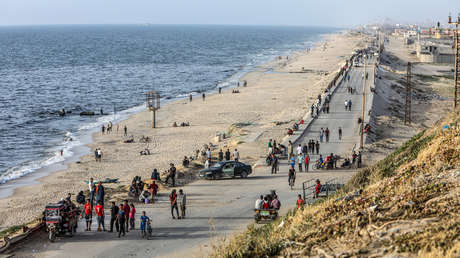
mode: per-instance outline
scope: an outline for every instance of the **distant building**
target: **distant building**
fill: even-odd
[[[417,57],[421,62],[445,64],[453,64],[455,59],[454,51],[451,45],[451,40],[421,40],[416,43],[416,51]]]

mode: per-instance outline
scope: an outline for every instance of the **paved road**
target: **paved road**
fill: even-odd
[[[35,241],[18,251],[15,255],[22,256],[36,255],[42,257],[121,257],[133,256],[144,257],[177,257],[186,255],[199,257],[203,255],[202,251],[209,248],[210,240],[230,234],[236,230],[240,230],[253,221],[253,208],[254,202],[259,195],[267,193],[271,189],[276,189],[282,203],[281,213],[285,213],[290,208],[294,206],[297,194],[302,192],[301,185],[302,181],[319,178],[323,181],[338,177],[343,182],[350,178],[354,171],[343,170],[315,171],[307,173],[298,173],[295,189],[290,191],[287,180],[287,165],[285,160],[280,167],[280,172],[276,175],[270,175],[268,168],[264,167],[256,170],[254,174],[246,179],[234,179],[215,181],[200,180],[183,187],[188,196],[189,205],[188,210],[188,218],[184,220],[172,220],[166,195],[160,196],[160,202],[154,205],[137,205],[138,214],[144,209],[153,220],[154,236],[152,240],[141,240],[137,230],[129,232],[126,237],[119,239],[114,233],[100,232],[80,232],[72,238],[62,238],[55,243],[49,244],[45,241]],[[306,141],[310,139],[318,139],[320,127],[329,127],[331,134],[330,142],[322,144],[320,150],[325,154],[332,152],[342,155],[349,155],[353,146],[359,143],[359,139],[357,119],[360,115],[361,107],[361,94],[350,95],[346,90],[346,86],[354,85],[360,94],[362,86],[362,68],[353,68],[350,73],[351,80],[340,85],[332,98],[330,114],[321,114],[319,118],[315,120],[300,142]],[[352,112],[344,110],[344,101],[351,98],[353,103]],[[343,127],[343,139],[339,142],[337,131],[338,126]],[[79,230],[84,228],[82,221]],[[369,68],[370,81],[372,74]]]

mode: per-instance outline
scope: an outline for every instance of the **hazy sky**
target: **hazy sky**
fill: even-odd
[[[350,26],[390,18],[400,22],[424,21],[428,20],[446,22],[449,11],[456,15],[460,10],[460,0],[295,0],[0,0],[0,25],[58,24],[124,24],[141,23],[164,24],[226,24],[301,25]]]

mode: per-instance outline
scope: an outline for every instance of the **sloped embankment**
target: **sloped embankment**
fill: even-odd
[[[460,112],[448,116],[443,122],[439,123],[429,130],[419,133],[392,154],[383,160],[357,174],[348,184],[345,191],[330,199],[315,204],[302,210],[294,211],[278,221],[258,228],[251,226],[244,232],[214,248],[213,257],[301,256],[380,256],[394,253],[405,256],[459,257],[460,253],[460,129]]]

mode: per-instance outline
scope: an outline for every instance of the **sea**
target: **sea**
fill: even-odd
[[[337,31],[333,28],[307,27],[193,25],[146,25],[68,25],[38,26],[12,26],[0,27],[0,184],[16,179],[53,164],[65,161],[74,155],[75,148],[86,143],[80,139],[105,123],[121,121],[130,115],[145,109],[145,93],[154,90],[159,92],[163,102],[185,97],[192,93],[212,92],[218,87],[234,87],[241,77],[256,67],[277,57],[308,48],[321,39],[321,35]],[[95,112],[96,116],[80,116],[81,112]],[[66,116],[59,116],[60,110],[65,110]]]

